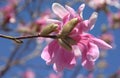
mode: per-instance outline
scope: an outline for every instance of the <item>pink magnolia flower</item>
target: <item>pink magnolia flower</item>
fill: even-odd
[[[42,13],[41,14],[39,18],[35,21],[35,25],[36,23],[39,27],[40,26],[42,25],[42,26],[47,24],[46,19],[50,18],[52,15],[50,11],[51,10],[47,10]]]
[[[22,0],[8,0],[8,3],[14,6],[15,8],[17,6],[19,2],[24,1]]]
[[[115,29],[120,28],[120,21],[119,23],[120,19],[120,11],[116,13],[108,12],[107,15],[109,24],[111,28]]]
[[[89,72],[87,77],[85,78],[94,78],[93,72]]]
[[[105,7],[106,0],[98,0],[100,1],[96,0],[86,0],[86,1],[90,7],[94,8],[95,9],[101,9]]]
[[[13,5],[10,4],[6,5],[6,6],[1,8],[1,10],[3,13],[4,18],[2,19],[4,20],[3,23],[5,23],[5,24],[9,22],[12,23],[16,22],[15,21],[15,15],[14,11],[15,7],[14,9]]]
[[[83,66],[89,70],[92,70],[94,67],[94,62],[98,59],[99,55],[99,51],[98,47],[103,49],[107,49],[112,48],[111,46],[102,40],[97,38],[96,38],[90,34],[86,33],[85,34],[81,34],[81,38],[79,42],[78,43],[78,47],[79,45],[82,55],[82,66]]]
[[[62,73],[56,73],[58,74],[52,73],[51,72],[48,78],[62,78]]]
[[[114,40],[113,34],[108,32],[104,33],[100,36],[100,39],[104,40],[106,42],[111,45],[113,44]]]
[[[89,6],[95,9],[104,9],[106,5],[115,6],[113,7],[120,8],[120,1],[118,0],[98,0],[100,1],[96,0],[85,0],[85,2],[87,2]]]
[[[80,74],[75,78],[94,78],[93,72],[88,72],[88,74],[86,75]]]
[[[23,74],[23,78],[35,78],[35,73],[31,70],[30,69],[28,70],[24,73]]]
[[[83,66],[89,70],[92,70],[94,67],[94,63],[99,56],[99,51],[98,47],[105,49],[113,48],[108,44],[106,43],[102,40],[97,38],[86,32],[88,31],[92,29],[93,29],[94,25],[95,22],[97,17],[97,13],[93,13],[89,19],[87,20],[83,20],[82,16],[82,12],[85,6],[83,3],[79,8],[79,14],[77,14],[74,10],[74,9],[69,6],[66,5],[66,8],[65,8],[61,5],[57,3],[54,3],[52,7],[54,13],[59,16],[62,20],[61,22],[56,20],[50,20],[49,18],[49,21],[51,21],[57,24],[58,24],[59,27],[58,32],[59,30],[58,34],[60,33],[64,25],[70,21],[71,19],[75,18],[79,21],[78,22],[76,26],[71,32],[68,36],[72,38],[72,39],[76,41],[76,45],[72,45],[72,50],[70,50],[70,51],[60,45],[58,40],[57,39],[52,41],[52,42],[45,47],[41,55],[41,57],[45,60],[47,64],[53,64],[53,67],[55,71],[61,71],[65,68],[69,68],[67,69],[73,68],[76,64],[76,59],[79,55],[79,58],[82,54],[82,66]]]

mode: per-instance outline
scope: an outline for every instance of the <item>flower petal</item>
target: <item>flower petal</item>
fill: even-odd
[[[75,17],[77,14],[74,9],[67,5],[64,7],[68,10],[72,17]]]
[[[79,57],[77,56],[81,56],[81,52],[79,47],[75,45],[73,45],[72,48],[75,55],[75,56]]]
[[[52,19],[46,19],[47,24],[48,23],[52,23],[61,24],[61,21]]]
[[[111,49],[113,47],[102,40],[97,38],[91,38],[95,44],[99,47],[103,49]]]
[[[78,9],[78,11],[80,15],[81,18],[83,18],[83,11],[85,7],[85,4],[81,4]]]
[[[75,66],[76,62],[73,52],[69,52],[65,49],[60,46],[58,47],[60,48],[56,49],[58,51],[55,52],[54,59],[54,69],[57,71],[61,71],[65,68],[71,69],[72,68]]]
[[[64,67],[58,64],[54,63],[53,65],[53,69],[57,72],[59,72],[63,70],[64,68]]]
[[[89,19],[89,23],[88,26],[90,29],[90,30],[94,28],[94,25],[97,19],[98,14],[95,12],[94,12]]]
[[[89,45],[90,46],[88,51],[87,54],[87,59],[90,61],[96,61],[98,59],[99,55],[99,50],[96,44],[90,42]]]
[[[94,68],[94,62],[92,61],[85,60],[83,61],[82,62],[82,66],[86,68],[88,70],[93,70]]]
[[[65,16],[69,14],[69,13],[63,6],[58,3],[53,3],[52,8],[53,12],[61,18],[63,19]]]
[[[41,55],[41,58],[45,60],[48,65],[52,60],[53,56],[54,58],[54,53],[57,48],[58,48],[58,44],[55,40],[53,41],[45,47]]]

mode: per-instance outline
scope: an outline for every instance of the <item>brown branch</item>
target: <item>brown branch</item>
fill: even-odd
[[[7,36],[7,35],[0,34],[0,37],[3,38],[15,41],[17,43],[22,43],[24,42],[11,36]]]
[[[52,38],[55,39],[59,37],[55,35],[49,35],[45,36],[38,34],[39,35],[28,36],[18,37],[14,37],[1,34],[0,33],[0,37],[3,38],[15,41],[17,43],[22,43],[24,42],[20,40],[23,39],[27,39],[40,37],[48,38]]]
[[[3,70],[0,71],[0,78],[3,76],[4,76],[4,74],[8,71],[12,64],[14,58],[20,46],[16,46],[15,50],[13,51],[8,60],[5,67],[4,66]]]
[[[55,35],[51,35],[43,36],[38,34],[38,35],[29,36],[19,37],[14,38],[17,39],[24,39],[35,38],[40,37],[49,38],[53,38],[54,39],[59,38]]]

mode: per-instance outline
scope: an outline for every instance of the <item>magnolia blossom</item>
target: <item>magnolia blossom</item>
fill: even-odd
[[[106,1],[104,0],[98,0],[100,1],[96,0],[86,0],[86,1],[90,7],[94,8],[95,9],[99,9],[104,8],[105,4]]]
[[[58,74],[52,73],[50,73],[48,78],[62,78],[62,73],[56,73]]]
[[[114,41],[114,38],[112,33],[106,32],[107,33],[103,33],[100,37],[100,38],[109,44],[112,45]]]
[[[48,10],[44,11],[46,12],[41,13],[40,17],[33,22],[31,23],[26,24],[23,22],[21,22],[18,26],[17,31],[23,34],[22,35],[22,36],[31,35],[39,34],[43,28],[47,26],[48,23],[46,21],[48,18],[53,17],[51,12]],[[48,43],[52,40],[49,38],[45,39],[45,38],[38,37],[37,39],[36,37],[37,48],[36,48],[37,50],[39,46],[40,47],[43,43],[43,42],[46,43],[44,42]],[[39,48],[39,49],[40,49],[41,48]]]
[[[39,18],[35,21],[36,24],[40,26],[40,25],[44,26],[42,25],[46,25],[47,22],[45,21],[52,16],[50,10],[47,10],[42,13],[41,14]]]
[[[75,78],[94,78],[93,73],[94,72],[88,72],[88,74],[86,75],[80,74]]]
[[[95,9],[104,9],[106,5],[115,6],[116,8],[120,8],[120,1],[118,0],[98,0],[100,1],[96,0],[85,0],[88,4],[89,6]]]
[[[69,6],[66,5],[65,8],[61,5],[58,3],[53,3],[52,9],[54,13],[60,17],[62,21],[55,20],[51,19],[47,20],[55,23],[58,24],[58,33],[56,34],[61,34],[73,39],[76,43],[77,44],[69,45],[72,43],[69,43],[69,44],[65,41],[64,45],[59,44],[61,43],[58,38],[54,40],[49,44],[45,47],[41,55],[41,57],[45,60],[47,64],[53,64],[53,67],[55,71],[61,71],[65,68],[71,69],[72,68],[76,65],[76,59],[80,57],[82,57],[82,66],[83,66],[89,70],[92,70],[94,67],[94,63],[97,59],[99,56],[99,47],[105,49],[113,48],[111,46],[102,40],[97,38],[92,35],[88,33],[87,32],[92,29],[93,29],[97,16],[97,14],[95,11],[88,20],[84,20],[82,16],[83,10],[85,6],[85,4],[83,4],[79,7],[78,11],[79,10],[77,14],[74,10],[74,9]],[[71,24],[69,24],[73,19],[78,21],[77,22],[77,23],[69,34],[67,33],[63,33],[63,31],[65,32],[67,31],[67,27],[65,31],[65,29],[66,23],[68,27],[68,30],[70,29],[69,26],[73,25]],[[70,45],[72,48],[72,50],[69,49]],[[67,48],[65,45],[65,44],[67,44]],[[73,21],[72,21],[73,23],[75,22]]]
[[[1,24],[1,28],[6,31],[9,31],[10,30],[8,26],[7,28],[7,23],[15,23],[16,22],[15,15],[15,10],[13,9],[16,9],[12,6],[14,5],[8,4],[5,6],[0,8],[1,12],[2,13],[0,13],[2,17],[0,17],[1,20],[2,18]]]
[[[31,70],[30,69],[28,70],[27,71],[23,73],[23,78],[35,78],[35,73]]]
[[[19,3],[20,1],[24,1],[22,0],[8,0],[8,3],[14,6],[15,8]]]
[[[119,11],[116,13],[108,12],[107,15],[109,24],[111,28],[115,29],[120,28],[120,21],[119,23],[120,19],[120,11]]]
[[[2,11],[4,16],[4,21],[7,21],[4,23],[9,23],[7,22],[14,23],[16,21],[15,18],[15,9],[14,11],[15,7],[11,4],[10,4],[6,5],[6,6],[1,8]]]

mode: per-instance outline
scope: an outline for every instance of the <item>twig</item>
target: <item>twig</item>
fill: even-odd
[[[0,37],[3,38],[15,41],[17,43],[22,43],[24,42],[11,36],[7,36],[7,35],[0,34]]]
[[[17,39],[24,39],[35,38],[40,37],[49,38],[53,38],[54,39],[59,38],[55,35],[51,35],[43,36],[38,34],[38,35],[29,36],[19,37],[14,38]]]
[[[0,78],[3,76],[4,76],[4,75],[11,66],[13,61],[14,57],[16,54],[20,46],[16,46],[15,50],[14,50],[9,58],[5,67],[1,72],[0,70]]]
[[[18,43],[22,43],[24,42],[20,40],[22,39],[26,39],[33,38],[42,37],[47,38],[51,38],[55,39],[59,37],[55,35],[49,35],[45,36],[38,34],[39,35],[27,36],[19,37],[15,37],[4,35],[0,34],[0,37],[3,38],[12,40]]]

